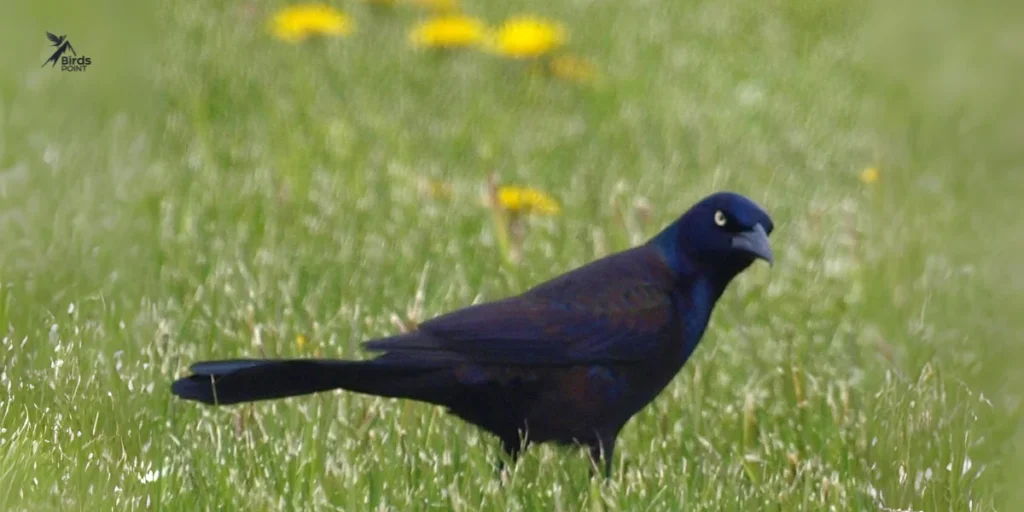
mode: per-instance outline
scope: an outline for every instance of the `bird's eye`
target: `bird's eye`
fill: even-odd
[[[727,223],[727,218],[725,214],[721,210],[717,210],[714,215],[714,221],[716,225],[720,227],[724,227]]]

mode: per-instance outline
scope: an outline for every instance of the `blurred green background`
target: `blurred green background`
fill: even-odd
[[[353,36],[289,46],[270,37],[265,24],[284,2],[7,3],[0,36],[0,509],[515,510],[869,510],[1012,510],[1021,496],[1023,280],[1015,266],[1024,248],[1020,208],[1024,154],[1024,37],[1020,8],[1005,2],[847,2],[836,0],[464,1],[462,10],[495,24],[510,15],[529,13],[560,21],[570,30],[570,50],[595,62],[601,77],[594,85],[565,83],[479,51],[440,55],[409,48],[405,32],[426,10],[332,1],[358,24]],[[531,450],[504,485],[494,476],[495,441],[428,406],[337,394],[217,410],[172,400],[167,385],[195,359],[252,356],[359,356],[358,341],[391,332],[422,290],[426,316],[513,293],[599,256],[639,243],[703,196],[720,188],[740,191],[762,203],[776,219],[777,266],[751,268],[722,298],[701,348],[667,392],[625,428],[613,482],[590,482],[583,454],[549,447]],[[491,171],[502,181],[545,190],[563,205],[561,216],[530,220],[519,265],[505,262],[481,196]],[[45,31],[65,35],[94,62],[84,74],[39,67],[50,53]],[[870,166],[880,173],[872,185],[858,178]]]

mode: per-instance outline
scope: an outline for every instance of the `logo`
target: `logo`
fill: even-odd
[[[70,72],[84,71],[91,63],[91,58],[84,56],[78,56],[74,49],[65,35],[59,37],[46,31],[46,36],[52,44],[51,46],[57,48],[51,56],[43,63],[42,68],[51,63],[51,67],[55,67],[59,61],[61,65],[61,71],[72,71]],[[66,55],[69,51],[71,55]]]

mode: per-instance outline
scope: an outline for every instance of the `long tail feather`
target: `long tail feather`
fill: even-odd
[[[453,373],[447,368],[435,365],[413,364],[409,362],[380,358],[376,360],[356,361],[304,359],[282,360],[229,360],[202,362],[190,367],[193,374],[175,381],[171,388],[173,393],[182,398],[210,404],[224,405],[302,395],[340,388],[356,392],[382,396],[409,398],[443,404],[453,382]]]

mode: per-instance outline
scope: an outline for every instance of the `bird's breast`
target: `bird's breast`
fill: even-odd
[[[674,355],[673,362],[681,368],[692,354],[704,334],[707,327],[716,297],[713,287],[707,280],[698,280],[690,288],[688,293],[678,298],[676,302],[677,314],[680,320],[678,332],[676,334],[678,350]]]

